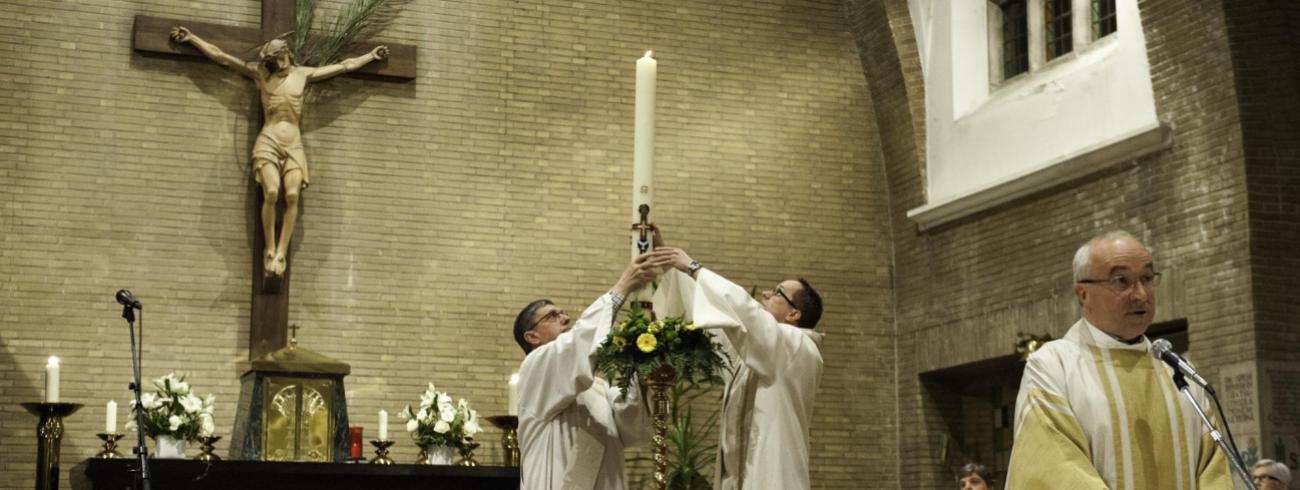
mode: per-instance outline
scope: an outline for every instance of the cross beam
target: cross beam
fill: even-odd
[[[262,25],[258,27],[233,26],[202,22],[141,15],[135,16],[132,38],[133,49],[141,54],[200,59],[207,60],[197,49],[190,45],[176,43],[170,39],[170,28],[177,26],[185,26],[195,34],[221,47],[227,52],[238,57],[247,57],[256,47],[281,34],[294,30],[295,0],[262,0]],[[416,75],[417,50],[415,46],[385,43],[391,50],[387,59],[371,63],[348,75],[388,81],[403,82],[413,80]],[[368,52],[379,43],[360,43],[356,49],[357,53]]]
[[[132,36],[133,50],[144,55],[199,59],[208,59],[191,45],[173,42],[170,37],[172,27],[184,26],[197,35],[221,47],[226,52],[239,58],[250,57],[258,46],[286,32],[294,30],[296,0],[262,0],[261,27],[234,26],[140,15],[136,16]],[[252,251],[252,291],[248,345],[250,359],[255,359],[287,345],[289,289],[292,260],[288,261],[282,278],[264,280],[262,253],[264,246],[263,234],[255,231]],[[372,62],[347,76],[398,82],[410,81],[416,77],[417,50],[414,46],[385,43],[390,50],[386,60]],[[257,192],[253,209],[261,209],[262,192]],[[363,44],[358,51],[367,52],[377,44]],[[260,223],[255,223],[252,230],[261,230]],[[254,220],[261,220],[254,211]]]

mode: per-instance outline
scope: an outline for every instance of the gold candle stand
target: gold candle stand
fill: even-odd
[[[97,433],[97,437],[103,441],[103,449],[94,457],[98,459],[114,459],[122,457],[117,451],[117,441],[123,438],[124,434],[112,433]]]
[[[210,464],[222,459],[213,452],[215,444],[223,437],[212,435],[210,436],[199,436],[198,441],[201,445],[201,453],[193,459]]]
[[[38,444],[36,490],[56,490],[58,486],[60,445],[64,430],[63,418],[71,415],[81,408],[83,404],[69,403],[60,403],[30,402],[21,404],[28,412],[39,417],[37,428]]]
[[[668,392],[675,384],[678,375],[670,366],[665,364],[657,368],[648,375],[648,384],[651,389],[655,433],[653,437],[653,459],[655,467],[654,478],[656,488],[660,490],[667,490],[668,484],[667,449],[669,406],[669,396]]]
[[[372,440],[371,443],[376,449],[375,454],[377,455],[368,462],[372,464],[390,465],[395,463],[388,455],[388,448],[394,445],[394,440]]]
[[[520,450],[517,437],[517,431],[519,423],[517,416],[510,415],[487,417],[488,421],[503,431],[502,441],[503,455],[503,466],[516,467],[520,466]]]

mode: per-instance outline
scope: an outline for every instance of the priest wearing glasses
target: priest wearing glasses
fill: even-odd
[[[1150,356],[1150,341],[1144,336],[1155,315],[1157,286],[1161,282],[1151,252],[1133,236],[1120,230],[1094,237],[1078,249],[1073,260],[1074,291],[1083,315],[1060,340],[1049,342],[1029,357],[1017,399],[1014,443],[1007,478],[1007,489],[1232,489],[1227,460],[1203,427],[1201,419],[1171,381],[1172,369]],[[1207,396],[1198,386],[1191,388],[1204,407]]]
[[[521,490],[621,490],[627,487],[624,471],[624,448],[649,442],[651,424],[640,393],[634,388],[624,398],[620,389],[595,376],[590,356],[608,334],[617,312],[628,295],[649,285],[659,274],[663,264],[654,262],[648,254],[642,254],[628,265],[615,285],[593,303],[577,318],[571,317],[548,299],[539,299],[529,304],[517,315],[513,331],[515,340],[527,355],[519,368],[518,431],[521,454]]]
[[[755,299],[742,287],[706,268],[678,248],[662,247],[656,231],[656,249],[651,256],[668,262],[674,269],[664,274],[655,296],[655,309],[664,314],[685,313],[699,328],[708,329],[731,357],[732,369],[724,393],[714,488],[718,490],[753,489],[801,490],[810,488],[808,433],[823,365],[821,348],[822,334],[813,330],[822,315],[821,297],[805,279],[786,279]]]

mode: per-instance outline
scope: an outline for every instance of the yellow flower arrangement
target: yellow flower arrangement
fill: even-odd
[[[657,341],[655,337],[652,333],[646,333],[640,335],[637,339],[637,346],[642,352],[649,353],[654,351],[657,345]]]
[[[689,384],[703,383],[710,384],[722,383],[720,375],[724,367],[721,348],[705,331],[679,317],[653,318],[649,312],[633,307],[625,319],[609,331],[607,337],[593,355],[593,361],[597,370],[612,383],[625,390],[629,389],[632,381],[637,378],[644,378],[660,366],[669,366],[676,372],[681,382]]]

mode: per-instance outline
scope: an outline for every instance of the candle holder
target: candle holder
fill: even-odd
[[[36,490],[53,490],[58,488],[60,444],[64,429],[62,419],[71,415],[81,408],[83,404],[67,403],[39,403],[32,402],[21,404],[28,412],[39,417],[37,428],[38,444]]]
[[[654,435],[652,449],[655,470],[653,475],[655,486],[658,490],[668,490],[667,445],[670,406],[668,393],[677,381],[677,374],[670,365],[664,364],[652,371],[647,378],[652,395]]]
[[[364,428],[359,426],[349,427],[349,455],[347,460],[352,463],[360,463],[365,461],[362,445]]]
[[[222,437],[220,436],[211,435],[209,436],[199,436],[198,441],[201,446],[201,453],[193,459],[209,464],[221,460],[221,458],[213,453],[215,443],[219,441]]]
[[[388,448],[394,445],[394,440],[372,440],[371,443],[376,449],[375,453],[376,457],[372,458],[369,462],[371,464],[389,465],[394,464],[394,461],[388,457]]]
[[[520,451],[517,436],[517,431],[519,423],[517,416],[510,415],[486,417],[490,423],[503,431],[502,441],[504,466],[517,467],[520,465]]]
[[[110,433],[97,433],[97,437],[103,441],[103,449],[94,457],[98,459],[114,459],[122,457],[117,451],[117,441],[123,438],[124,434]]]

